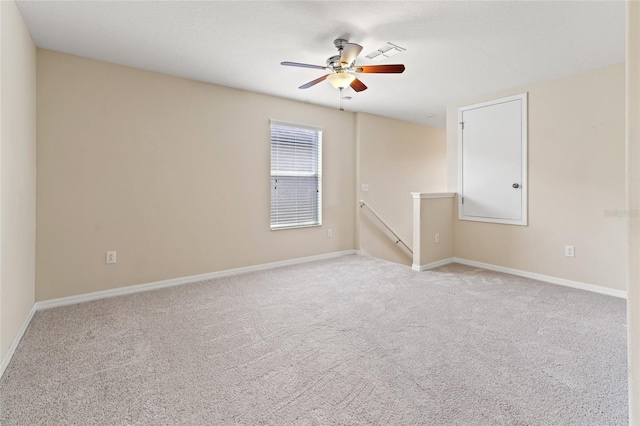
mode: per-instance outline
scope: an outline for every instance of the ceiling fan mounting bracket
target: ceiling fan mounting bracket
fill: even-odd
[[[348,42],[348,40],[339,38],[334,40],[334,46],[340,51],[342,51],[344,47]]]

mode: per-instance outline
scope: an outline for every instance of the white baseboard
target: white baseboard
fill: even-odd
[[[613,289],[605,287],[570,280],[541,274],[520,270],[489,264],[455,257],[450,261],[453,262],[494,271],[523,277],[574,288],[612,296],[622,298],[627,298],[627,292],[622,290]]]
[[[154,282],[73,296],[60,298],[37,302],[33,305],[21,327],[12,342],[0,365],[0,378],[1,378],[36,311],[106,298],[192,283],[217,278],[305,263],[356,254],[367,254],[360,250],[348,250],[251,266]],[[455,257],[423,265],[412,265],[412,270],[423,271],[451,263],[457,263],[542,281],[617,297],[626,298],[626,291],[618,290],[515,269]]]
[[[40,310],[97,300],[112,297],[136,293],[197,282],[217,278],[264,270],[293,265],[328,259],[349,255],[357,254],[357,250],[342,251],[269,263],[219,271],[215,272],[171,279],[148,283],[95,292],[37,302],[35,305],[36,310]]]
[[[30,323],[37,309],[34,303],[23,323],[21,327],[15,336],[7,352],[3,358],[0,367],[0,378],[2,377],[11,359]]]
[[[449,258],[434,262],[433,262],[423,265],[419,265],[413,264],[411,268],[415,271],[424,271],[449,264],[455,262],[454,258]]]
[[[113,289],[37,302],[33,305],[22,326],[14,338],[0,365],[0,378],[1,378],[36,311],[118,296],[192,283],[217,278],[299,264],[328,259],[349,255],[358,254],[358,250],[348,250],[335,252],[275,262],[244,267],[196,275]]]

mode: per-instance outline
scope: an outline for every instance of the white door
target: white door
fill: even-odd
[[[527,195],[526,174],[526,94],[465,107],[459,110],[459,158],[460,182],[459,219],[470,220],[527,225],[526,199]]]

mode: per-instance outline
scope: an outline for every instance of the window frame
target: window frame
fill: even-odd
[[[270,215],[270,230],[275,231],[289,229],[296,229],[322,226],[322,203],[323,194],[322,187],[322,167],[323,163],[322,158],[323,140],[323,135],[324,127],[320,126],[304,124],[280,120],[270,119],[269,134],[270,166],[270,207],[269,211]],[[309,130],[317,132],[316,137],[317,145],[315,162],[317,163],[317,173],[313,173],[290,171],[280,170],[276,176],[313,177],[317,179],[317,205],[316,209],[317,221],[311,222],[303,222],[299,221],[282,225],[274,225],[272,220],[273,202],[273,190],[272,181],[274,177],[273,162],[273,140],[272,136],[273,126],[286,127],[290,129],[296,129]]]

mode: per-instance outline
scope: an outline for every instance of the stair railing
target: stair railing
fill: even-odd
[[[359,201],[361,209],[365,206],[370,210],[373,215],[377,218],[396,239],[395,244],[401,243],[411,254],[414,254],[412,250],[386,222],[381,218],[373,208],[364,201],[361,200]]]

